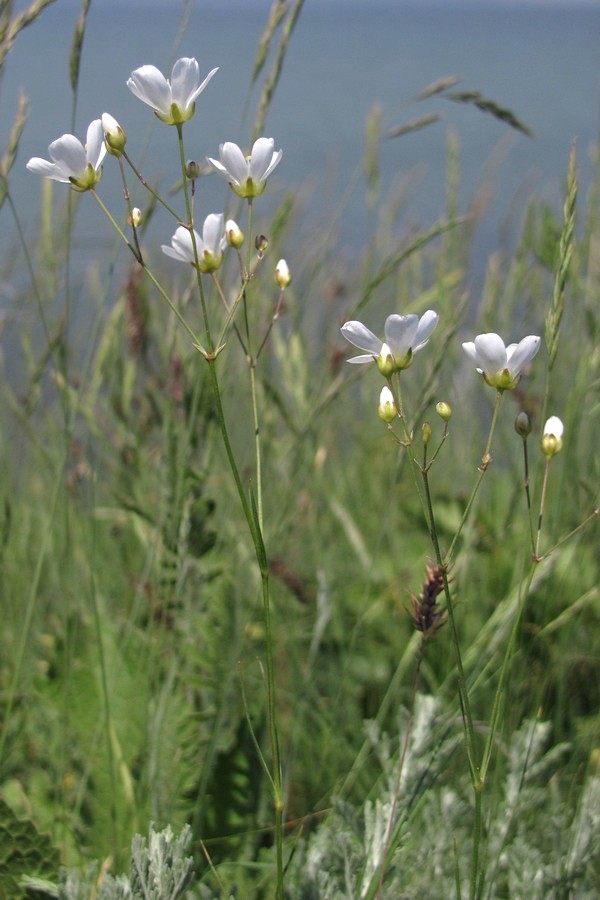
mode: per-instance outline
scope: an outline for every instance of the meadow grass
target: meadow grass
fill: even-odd
[[[73,228],[78,205],[102,196],[102,184],[83,194],[45,183],[39,243],[26,250],[32,271],[14,304],[28,313],[9,327],[3,384],[0,528],[2,627],[0,771],[1,896],[208,897],[594,897],[600,888],[598,561],[599,181],[578,192],[576,159],[565,160],[564,210],[556,212],[532,197],[518,241],[491,253],[480,298],[472,298],[469,254],[478,216],[459,208],[460,152],[456,134],[448,135],[448,203],[438,219],[418,232],[402,229],[402,198],[384,196],[377,172],[382,126],[375,111],[367,124],[366,189],[375,224],[351,270],[336,254],[335,231],[300,239],[292,188],[270,221],[261,213],[261,196],[239,205],[238,222],[247,235],[239,256],[231,246],[215,275],[234,316],[219,354],[216,339],[228,319],[212,276],[166,262],[144,238],[156,201],[148,196],[138,233],[123,225],[130,250],[92,271],[74,267]],[[390,312],[423,314],[430,307],[441,315],[437,330],[401,376],[403,418],[387,426],[376,416],[379,392],[386,382],[376,367],[349,367],[339,325],[358,317],[379,335]],[[467,363],[459,342],[492,330],[509,341],[540,334],[543,346],[513,390],[495,391]],[[301,5],[274,3],[258,52],[254,79],[263,79],[254,135],[259,136]],[[3,216],[17,215],[9,185],[23,121],[19,115],[3,168]],[[177,126],[172,128],[174,173],[186,187],[167,201],[191,224],[190,182],[180,175]],[[551,460],[540,449],[543,424],[553,414],[564,421],[563,447]],[[490,99],[453,92],[450,96],[520,127]],[[70,64],[75,98],[87,7],[84,3]],[[276,285],[272,275],[280,256],[292,266],[291,286]],[[515,432],[515,417],[525,410],[533,426],[526,441]],[[454,87],[450,79],[423,92],[429,98]],[[260,232],[270,240],[262,260],[253,242]],[[439,400],[453,407],[448,422],[435,412]],[[84,320],[73,317],[75,303],[86,303]],[[23,366],[10,371],[16,345]],[[15,277],[13,261],[5,260],[5,278]],[[400,407],[396,374],[388,380]],[[31,4],[32,22],[46,4]],[[194,210],[197,231],[205,215]]]

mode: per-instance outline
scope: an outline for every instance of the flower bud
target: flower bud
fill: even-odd
[[[427,421],[422,426],[422,439],[424,446],[427,446],[431,439],[432,434],[432,430],[430,425]]]
[[[526,412],[521,411],[517,416],[514,423],[515,431],[523,438],[528,437],[531,432],[532,426],[530,418]]]
[[[255,247],[258,253],[259,259],[262,259],[266,250],[268,246],[268,238],[264,235],[261,234],[256,236],[255,241]]]
[[[108,152],[117,157],[121,157],[126,145],[126,136],[122,128],[113,116],[105,112],[101,118],[105,142]]]
[[[389,387],[385,386],[381,389],[378,410],[378,414],[381,419],[389,425],[397,415],[397,410],[393,395]]]
[[[200,173],[200,166],[196,160],[188,160],[186,163],[185,171],[187,179],[191,181],[199,179]]]
[[[134,227],[138,227],[141,221],[142,215],[141,211],[138,207],[134,207],[131,212],[131,216],[129,218],[129,224]]]
[[[228,245],[238,249],[242,247],[244,240],[244,233],[233,219],[228,219],[225,225],[225,234]]]
[[[452,415],[452,409],[450,405],[443,401],[439,401],[436,406],[436,411],[442,420],[447,423],[450,419]]]
[[[290,271],[285,259],[280,259],[275,270],[275,283],[283,290],[288,287],[292,280]]]
[[[542,450],[545,456],[550,459],[563,448],[562,436],[564,431],[564,427],[562,422],[557,416],[552,416],[547,421],[545,425],[542,440]]]
[[[396,371],[396,367],[394,361],[390,347],[385,343],[383,343],[379,355],[376,360],[377,366],[380,372],[385,378],[389,378]]]

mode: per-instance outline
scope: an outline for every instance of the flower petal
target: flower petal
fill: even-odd
[[[219,161],[209,157],[206,157],[207,161],[221,174],[226,175],[224,176],[230,177],[228,172],[224,165]]]
[[[378,338],[365,326],[360,321],[351,320],[342,326],[341,331],[344,337],[355,346],[370,353],[374,356],[378,356],[384,343]],[[369,361],[365,358],[361,357],[356,357],[349,361],[358,362],[364,362]]]
[[[462,345],[463,349],[472,362],[479,366],[479,362],[474,342],[463,342]]]
[[[476,360],[480,368],[487,374],[495,374],[503,371],[507,366],[507,355],[504,343],[500,336],[495,333],[488,333],[476,336],[474,343],[476,354]]]
[[[177,60],[173,66],[170,80],[171,88],[171,102],[176,104],[181,110],[186,111],[193,102],[195,96],[195,92],[199,85],[199,67],[195,58],[186,58],[184,57]]]
[[[69,177],[61,171],[62,169],[57,168],[56,164],[41,158],[36,157],[29,160],[26,167],[30,172],[61,182],[69,183]]]
[[[218,71],[220,67],[216,67],[211,70],[203,81],[195,91],[189,99],[189,103],[192,103],[199,95],[201,93],[212,78]]]
[[[188,229],[179,225],[171,239],[171,248],[163,244],[161,248],[166,255],[181,261],[191,263],[195,262],[194,252],[191,235]],[[197,246],[201,246],[201,238],[196,233],[196,240]]]
[[[224,214],[209,214],[204,221],[202,237],[205,249],[216,256],[222,248],[221,241],[224,235]]]
[[[136,97],[157,111],[170,116],[171,94],[171,89],[165,77],[155,66],[145,65],[133,71],[127,82],[127,86]]]
[[[415,342],[412,347],[413,354],[425,346],[438,323],[439,319],[439,315],[432,310],[427,310],[420,319],[417,331],[415,338]]]
[[[564,432],[564,426],[561,420],[556,416],[551,416],[546,422],[543,430],[544,435],[554,435],[557,439],[561,439]]]
[[[93,166],[94,170],[98,169],[107,151],[104,139],[104,130],[101,119],[96,119],[90,123],[87,131],[86,140],[86,160]]]
[[[73,135],[69,134],[65,134],[50,144],[48,149],[50,157],[60,171],[68,181],[69,176],[81,176],[85,170],[87,165],[87,159],[85,151],[80,141]]]
[[[274,139],[262,137],[256,140],[252,148],[249,170],[250,177],[256,182],[261,183],[264,179],[271,163],[273,155]]]
[[[391,351],[394,356],[404,357],[412,347],[418,328],[419,320],[417,315],[411,314],[405,316],[401,316],[397,314],[391,314],[386,320],[384,330],[386,342],[389,346]]]
[[[514,349],[508,348],[507,354],[508,358],[508,367],[510,372],[513,377],[520,373],[524,366],[533,359],[539,349],[541,339],[539,336],[529,335],[522,339],[517,346],[513,345]]]
[[[369,354],[370,355],[362,355],[347,359],[347,362],[354,364],[362,364],[373,363],[374,359],[373,355]]]
[[[244,183],[248,177],[249,173],[249,166],[239,146],[231,142],[226,142],[220,146],[220,156],[227,173],[236,184],[240,185]]]

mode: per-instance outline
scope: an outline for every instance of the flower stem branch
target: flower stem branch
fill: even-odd
[[[165,208],[176,221],[180,220],[179,216],[173,209],[144,178],[132,161],[125,150],[123,150],[122,155],[142,185],[154,198],[158,202]]]
[[[482,482],[484,476],[492,460],[491,452],[491,448],[503,394],[503,390],[497,390],[496,395],[493,416],[481,464],[479,468],[479,473],[470,496],[468,500],[457,530],[455,534],[446,557],[446,564],[449,565],[453,558],[455,547],[470,514],[474,502]]]

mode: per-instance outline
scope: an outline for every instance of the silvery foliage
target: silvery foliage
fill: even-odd
[[[182,897],[194,878],[193,861],[187,854],[191,840],[191,830],[187,824],[179,835],[175,836],[170,826],[157,833],[151,824],[148,839],[136,834],[132,842],[129,876],[122,875],[116,877],[105,874],[98,885],[98,866],[92,865],[83,874],[76,870],[63,870],[58,886],[38,886],[38,890],[63,900],[88,900],[92,895],[99,900],[175,900]]]
[[[600,853],[600,777],[591,775],[584,784],[577,809],[573,811],[567,801],[569,786],[560,782],[556,773],[569,746],[562,744],[546,749],[551,735],[551,724],[527,720],[505,746],[496,751],[503,756],[503,782],[488,789],[483,851],[487,860],[483,897],[522,897],[524,884],[531,900],[570,896],[582,900],[599,896],[594,864]],[[463,749],[459,723],[442,720],[440,704],[432,697],[418,697],[394,815],[394,840],[387,860],[382,896],[390,899],[432,896],[456,897],[457,868],[463,897],[469,895],[470,854],[472,845],[472,789],[467,775],[459,780],[455,774]],[[378,896],[379,868],[398,781],[397,770],[401,752],[401,739],[394,742],[372,722],[367,725],[367,736],[382,768],[382,787],[378,796],[360,808],[339,801],[328,819],[298,848],[286,882],[291,895],[302,900],[358,900]],[[454,754],[451,774],[446,778],[450,758]],[[406,719],[401,724],[400,735],[405,733]]]

